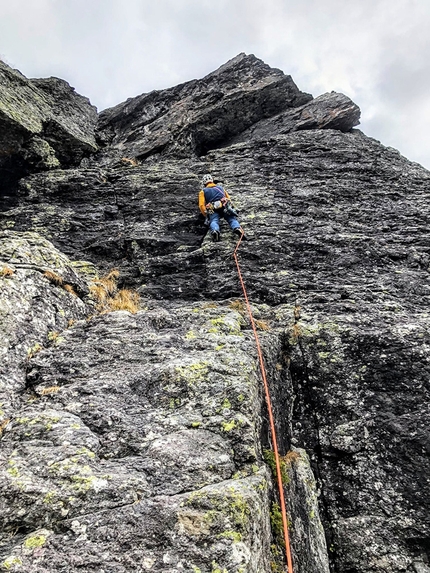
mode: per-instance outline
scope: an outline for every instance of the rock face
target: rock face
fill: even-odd
[[[298,90],[291,78],[250,56],[241,55],[205,78],[135,98],[101,114],[96,137],[102,149],[77,165],[32,174],[6,187],[0,219],[0,266],[2,329],[2,499],[2,566],[4,571],[158,571],[168,573],[259,573],[284,570],[278,508],[270,472],[273,460],[252,332],[231,255],[236,242],[224,225],[221,243],[211,243],[196,212],[200,175],[208,171],[224,183],[236,202],[248,240],[240,248],[240,261],[259,330],[271,387],[281,453],[295,571],[301,573],[337,573],[428,572],[430,528],[428,405],[429,401],[430,287],[429,172],[355,129],[360,109],[344,95],[332,93],[314,99]],[[88,293],[94,275],[116,267],[122,285],[139,290],[143,307],[137,314],[121,311],[100,315]],[[64,114],[74,117],[76,106],[57,96],[64,84],[53,80],[24,80],[51,102],[65,101]]]
[[[94,131],[97,120],[97,109],[90,104],[88,99],[78,95],[68,83],[58,78],[52,78],[40,80],[29,80],[0,60],[0,191],[7,193],[19,177],[34,171],[40,171],[78,164],[83,157],[97,150]]]
[[[241,54],[201,80],[194,80],[171,89],[142,95],[101,113],[99,127],[104,141],[110,142],[110,147],[128,157],[143,159],[155,153],[180,157],[186,157],[193,153],[202,154],[226,141],[262,119],[301,105],[311,100],[312,96],[300,92],[290,76],[286,76],[279,70],[271,68],[253,56]]]

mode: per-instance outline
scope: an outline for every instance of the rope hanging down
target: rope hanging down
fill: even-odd
[[[240,268],[239,261],[237,255],[238,250],[244,235],[242,231],[242,234],[233,253],[233,257],[235,261],[247,308],[251,324],[255,339],[259,361],[265,392],[266,403],[268,412],[275,460],[278,486],[284,534],[285,548],[286,560],[287,558],[288,573],[293,573],[292,559],[291,554],[286,507],[283,488],[282,478],[276,433],[272,409],[269,386],[267,380],[263,356],[258,335],[255,324],[245,285]]]

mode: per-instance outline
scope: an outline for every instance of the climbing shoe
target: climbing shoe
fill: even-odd
[[[242,240],[246,240],[246,238],[242,229],[241,228],[237,228],[233,230],[234,235],[235,235],[240,239],[242,237]],[[243,237],[241,236],[243,235]]]
[[[212,240],[213,242],[217,242],[220,241],[220,232],[215,230],[216,231],[212,231],[211,236],[212,234]]]

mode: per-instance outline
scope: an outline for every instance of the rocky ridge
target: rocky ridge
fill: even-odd
[[[101,113],[96,127],[92,108],[61,80],[30,80],[2,66],[2,121],[9,131],[0,141],[1,161],[14,174],[4,182],[0,220],[0,266],[3,369],[1,373],[2,481],[2,570],[45,571],[240,573],[282,570],[276,501],[270,473],[270,439],[252,338],[231,256],[235,241],[224,228],[221,243],[211,244],[195,211],[200,176],[209,170],[226,184],[240,210],[240,219],[250,239],[241,247],[240,260],[260,332],[273,395],[290,517],[295,572],[427,572],[429,557],[428,417],[429,391],[429,172],[356,130],[360,110],[347,96],[333,93],[314,98],[299,91],[290,77],[243,53],[208,76],[171,89],[142,95]],[[88,293],[92,278],[114,267],[119,269],[122,284],[140,291],[143,309],[134,315],[123,311],[98,315]],[[28,145],[36,136],[48,143],[52,162],[28,161]],[[62,131],[46,127],[59,109],[65,118]],[[30,129],[22,117],[36,117]],[[63,149],[75,149],[73,160]]]

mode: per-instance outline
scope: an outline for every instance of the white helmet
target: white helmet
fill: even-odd
[[[202,185],[204,186],[209,183],[213,183],[213,179],[211,174],[205,174],[202,178]]]

